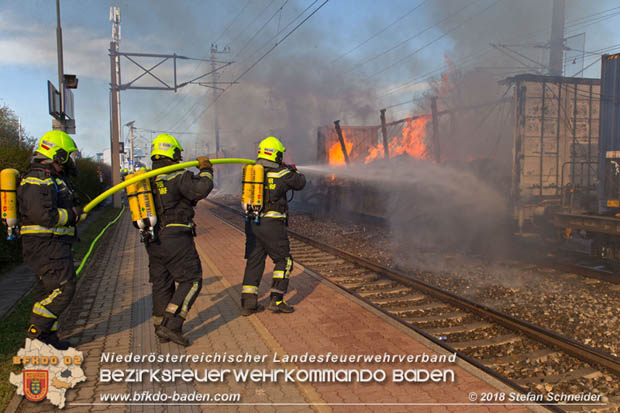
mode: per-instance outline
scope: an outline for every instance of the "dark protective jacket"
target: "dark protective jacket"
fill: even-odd
[[[287,190],[302,190],[306,183],[305,176],[296,170],[292,170],[280,164],[263,159],[258,159],[257,163],[261,165],[265,168],[265,190],[263,216],[273,218],[286,218],[288,211]]]
[[[33,161],[28,172],[22,178],[17,193],[21,235],[27,237],[32,236],[48,238],[53,237],[58,237],[65,241],[72,241],[75,236],[75,226],[76,216],[72,208],[77,205],[77,196],[69,182],[58,175],[51,165],[44,165],[37,161]]]
[[[168,228],[176,228],[182,230],[191,229],[194,215],[194,207],[198,201],[207,197],[213,188],[213,175],[212,170],[204,169],[197,175],[187,170],[181,170],[166,174],[158,175],[151,180],[151,186],[153,190],[154,201],[158,218],[158,231],[162,231]],[[171,165],[171,161],[163,160],[154,160],[153,169]]]

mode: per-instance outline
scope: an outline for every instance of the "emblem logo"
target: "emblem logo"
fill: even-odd
[[[44,400],[48,392],[49,387],[48,372],[47,370],[23,370],[23,388],[25,397],[30,401],[37,402]]]

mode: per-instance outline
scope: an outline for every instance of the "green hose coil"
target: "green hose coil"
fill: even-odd
[[[93,250],[95,245],[101,236],[105,233],[108,228],[119,220],[125,210],[125,205],[123,205],[121,210],[117,216],[105,226],[99,234],[95,238],[90,245],[89,249],[86,254],[83,258],[81,262],[79,267],[77,268],[76,273],[77,278],[79,278],[82,271],[86,263],[86,262]]]

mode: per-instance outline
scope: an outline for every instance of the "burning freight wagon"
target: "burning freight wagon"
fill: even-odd
[[[328,174],[323,184],[318,185],[314,195],[317,206],[321,205],[331,211],[344,211],[383,218],[387,215],[386,202],[389,197],[389,192],[395,190],[387,185],[379,185],[375,182],[368,182],[364,177],[363,171],[358,168],[352,169],[343,169],[347,162],[353,165],[370,165],[364,170],[371,174],[374,169],[390,169],[389,159],[399,158],[412,159],[427,159],[429,155],[428,145],[426,141],[429,116],[418,116],[386,124],[385,132],[388,156],[386,157],[381,126],[339,126],[341,130],[342,143],[335,126],[318,127],[317,140],[317,163],[330,165],[332,173]]]
[[[427,127],[430,119],[429,115],[422,115],[391,122],[385,124],[385,135],[388,141],[384,144],[381,126],[341,126],[341,130],[344,146],[347,152],[347,156],[343,152],[336,128],[331,126],[319,127],[317,135],[317,162],[337,166],[345,165],[347,157],[352,164],[356,162],[368,164],[379,159],[387,159],[403,155],[418,159],[430,159],[430,145],[427,141]]]

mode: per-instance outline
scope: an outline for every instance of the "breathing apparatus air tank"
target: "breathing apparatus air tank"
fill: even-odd
[[[245,214],[245,221],[248,222],[249,220],[249,216],[251,213],[251,208],[253,197],[253,191],[254,187],[253,183],[254,173],[254,166],[250,164],[243,167],[242,174],[242,198],[241,202],[242,208]]]
[[[157,222],[157,218],[149,179],[145,179],[137,182],[136,184],[136,193],[139,205],[140,215],[140,220],[137,222],[142,234],[143,240],[155,238],[154,228]],[[146,173],[145,169],[140,169],[133,175],[136,176]]]
[[[264,202],[263,198],[264,190],[264,168],[261,164],[256,164],[253,168],[253,182],[252,207],[254,214],[254,219],[255,223],[259,223],[260,219],[260,213],[263,207]]]
[[[137,196],[137,184],[135,183],[126,187],[126,193],[128,201],[131,217],[132,222],[135,227],[141,229],[139,224],[145,225],[141,222],[139,202]],[[125,178],[125,180],[129,180],[136,175],[132,173],[133,174],[128,174]]]
[[[11,240],[15,239],[18,231],[17,204],[17,198],[16,194],[19,178],[19,173],[16,169],[8,168],[0,171],[0,205],[2,221],[7,225],[7,240]]]

